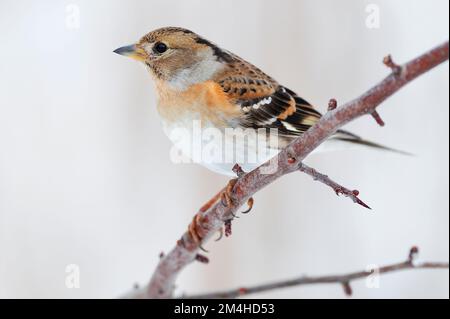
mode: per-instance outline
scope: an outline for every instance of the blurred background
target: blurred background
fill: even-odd
[[[180,26],[191,29],[257,65],[324,111],[331,96],[342,103],[358,96],[388,73],[380,60],[390,52],[398,63],[406,61],[447,40],[449,31],[448,0],[346,1],[281,0],[275,1],[246,0],[58,1],[0,0],[0,298],[114,298],[130,290],[134,283],[146,284],[156,266],[160,252],[170,250],[187,227],[197,209],[227,182],[227,178],[219,176],[193,164],[173,164],[169,159],[170,144],[162,131],[155,107],[155,95],[150,77],[141,65],[112,53],[117,47],[134,42],[147,32],[163,26]],[[256,284],[303,275],[324,275],[365,269],[369,265],[379,265],[405,260],[410,246],[419,245],[423,260],[449,261],[449,71],[447,63],[417,80],[384,103],[379,112],[388,125],[382,129],[368,116],[352,123],[347,128],[371,139],[416,154],[414,158],[367,150],[338,152],[311,156],[307,162],[346,186],[361,190],[361,198],[375,209],[369,212],[345,199],[337,197],[326,187],[301,174],[287,176],[256,195],[254,210],[234,223],[233,237],[208,245],[210,265],[193,264],[184,271],[178,281],[177,293],[196,293]],[[377,288],[360,281],[352,284],[356,298],[449,298],[449,276],[447,270],[423,270],[398,273],[381,277]],[[270,292],[257,297],[292,298],[346,298],[340,285],[323,285]]]

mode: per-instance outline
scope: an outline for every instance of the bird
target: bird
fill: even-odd
[[[114,52],[138,61],[144,64],[153,79],[157,97],[157,109],[161,119],[164,132],[184,157],[194,161],[217,173],[228,176],[234,176],[233,167],[237,162],[244,171],[251,171],[264,163],[318,122],[322,115],[312,104],[249,62],[192,31],[178,27],[164,27],[147,33],[136,43],[118,48]],[[364,139],[357,135],[344,130],[339,130],[325,142],[323,148],[340,148],[344,145],[356,145],[392,151],[396,150]],[[225,196],[226,203],[230,204],[229,196]],[[227,190],[232,189],[232,182]],[[192,235],[197,236],[193,230]]]

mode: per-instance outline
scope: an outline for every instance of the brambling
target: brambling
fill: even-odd
[[[247,172],[259,166],[278,153],[279,149],[284,147],[310,128],[321,118],[321,114],[307,101],[253,65],[236,55],[221,48],[193,32],[182,28],[166,27],[148,33],[135,44],[119,48],[113,52],[138,60],[145,64],[154,80],[158,99],[157,108],[163,124],[164,131],[176,146],[186,155],[191,158],[198,157],[199,163],[216,172],[227,175],[233,175],[232,167],[237,163]],[[349,132],[340,130],[329,141],[362,145],[385,149],[389,148],[367,141]],[[181,137],[195,130],[200,122],[202,132],[207,132],[208,138],[202,138],[198,141]],[[238,145],[235,141],[236,132],[232,130],[258,131],[264,134],[249,134],[245,142]],[[201,156],[195,156],[198,148],[214,149],[219,155],[213,160],[205,157],[205,152],[201,152]],[[268,140],[274,131],[276,136],[275,143],[253,143],[257,136]],[[231,147],[242,160],[236,160],[236,156],[224,160],[224,154]],[[242,153],[252,153],[257,156],[242,156]]]

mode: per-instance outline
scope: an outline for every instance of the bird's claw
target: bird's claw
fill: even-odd
[[[247,210],[242,212],[242,214],[246,214],[250,213],[252,209],[254,204],[254,200],[252,196],[251,199],[250,197],[247,201],[248,208]]]
[[[188,228],[188,232],[193,241],[196,243],[201,250],[207,253],[208,251],[202,247],[202,243],[203,237],[201,233],[201,228],[202,220],[203,218],[202,213],[199,213],[194,216],[193,220],[189,226]]]
[[[219,232],[219,237],[215,240],[216,242],[220,241],[223,237],[224,233],[223,228],[219,228],[221,229],[217,232]]]
[[[231,179],[228,183],[226,187],[221,194],[221,201],[223,206],[228,207],[232,207],[234,204],[233,198],[232,198],[234,186],[236,185],[237,181],[237,179]]]

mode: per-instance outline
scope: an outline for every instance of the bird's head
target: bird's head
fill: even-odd
[[[142,37],[137,43],[119,48],[114,51],[115,53],[129,57],[144,63],[148,67],[152,74],[156,79],[166,81],[176,86],[183,87],[208,80],[217,72],[223,69],[227,63],[232,61],[232,55],[191,31],[185,29],[172,27],[168,27],[155,30]]]

